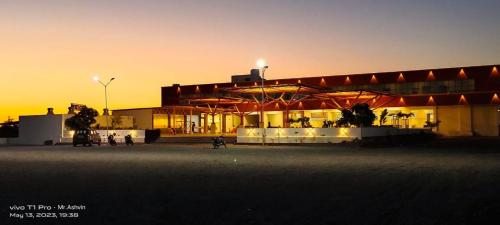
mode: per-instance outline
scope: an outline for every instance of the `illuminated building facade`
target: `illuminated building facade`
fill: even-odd
[[[139,109],[114,110],[113,115],[134,116],[137,128],[148,129],[162,129],[162,135],[185,133],[235,133],[237,127],[259,127],[261,105],[261,92],[265,91],[264,120],[265,127],[298,127],[302,124],[296,122],[300,118],[308,118],[312,127],[322,127],[325,122],[335,122],[340,116],[340,110],[358,103],[368,103],[378,117],[385,108],[390,112],[384,124],[403,128],[420,128],[429,127],[440,134],[452,136],[468,136],[472,135],[491,136],[499,136],[500,74],[500,65],[480,66],[404,71],[360,74],[339,75],[266,80],[263,90],[260,81],[202,84],[192,85],[174,85],[162,88],[162,107]],[[380,125],[377,119],[374,125]]]

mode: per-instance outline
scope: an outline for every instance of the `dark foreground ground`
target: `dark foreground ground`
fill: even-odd
[[[114,147],[75,148],[67,146],[27,147],[0,147],[0,224],[9,224],[29,221],[43,224],[294,224],[498,224],[500,220],[500,150],[495,150],[496,146],[487,151],[476,151],[472,148],[382,148],[372,149],[344,146],[329,147],[277,146],[263,148],[259,146],[232,146],[227,150],[216,151],[210,150],[208,145],[139,145],[129,148],[122,146]],[[79,218],[48,218],[22,219],[10,218],[10,205],[44,204],[45,205],[70,204],[85,205],[87,209],[78,211]]]

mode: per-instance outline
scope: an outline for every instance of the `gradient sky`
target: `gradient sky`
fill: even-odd
[[[109,89],[109,105],[110,109],[123,108],[160,106],[160,87],[175,83],[190,84],[230,81],[230,74],[245,74],[253,67],[257,58],[264,57],[270,66],[265,77],[278,78],[342,74],[492,64],[500,63],[500,1],[496,0],[402,0],[398,1],[314,0],[192,0],[135,1],[45,0],[0,0],[0,121],[21,115],[46,113],[46,107],[54,107],[57,113],[65,113],[70,103],[81,103],[101,110],[104,104],[103,88],[90,79],[97,73],[104,79],[116,77]]]

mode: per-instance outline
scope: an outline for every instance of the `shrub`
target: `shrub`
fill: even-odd
[[[362,127],[368,127],[372,126],[376,118],[376,116],[366,103],[359,103],[352,106],[351,109],[341,109],[341,118],[336,121],[337,127],[347,127],[351,126]]]

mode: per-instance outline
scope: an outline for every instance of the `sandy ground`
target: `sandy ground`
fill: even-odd
[[[30,219],[40,224],[292,224],[497,224],[500,219],[500,151],[475,152],[471,149],[380,148],[374,149],[352,147],[272,146],[263,148],[259,146],[231,146],[226,150],[212,151],[208,145],[156,145],[146,145],[109,147],[75,148],[68,146],[26,147],[0,147],[0,225],[29,220],[9,218],[11,205],[42,204],[50,205],[65,204],[85,205],[87,209],[79,211],[79,218],[66,219],[42,218]]]

